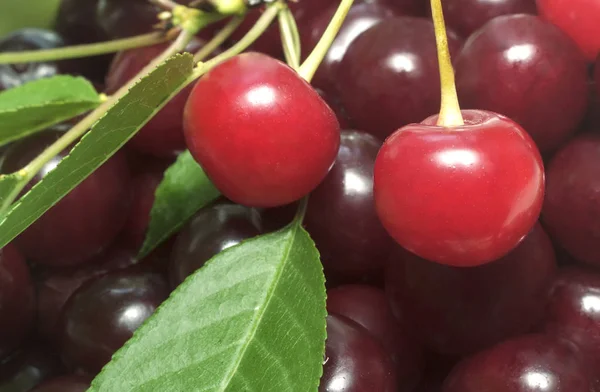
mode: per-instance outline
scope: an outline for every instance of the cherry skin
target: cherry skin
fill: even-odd
[[[265,55],[251,52],[236,56],[215,67],[196,83],[186,105],[184,115],[184,128],[187,145],[191,153],[204,169],[217,188],[230,200],[239,204],[255,207],[276,207],[296,201],[317,187],[334,163],[340,142],[340,129],[335,114],[312,87],[287,65]]]
[[[153,31],[153,26],[159,23],[157,16],[162,10],[151,3],[151,2],[143,0],[98,0],[96,7],[96,15],[95,22],[99,24],[105,34],[112,38],[120,38],[147,33]],[[190,1],[179,1],[185,6]]]
[[[382,143],[374,137],[364,132],[356,131],[343,131],[341,135],[341,143],[336,161],[330,172],[320,185],[311,193],[304,222],[320,253],[327,278],[343,282],[357,282],[363,280],[380,280],[383,274],[384,264],[393,245],[393,241],[380,223],[375,210],[373,194],[373,169],[377,155]]]
[[[588,392],[593,391],[593,382],[588,365],[576,347],[567,341],[547,335],[527,335],[504,342],[464,360],[456,367],[445,381],[441,392],[478,392],[482,391],[505,392]]]
[[[51,379],[34,388],[31,392],[86,392],[90,386],[91,381],[89,377],[82,375],[72,375],[68,376],[63,376]]]
[[[325,355],[326,360],[323,369],[323,374],[319,387],[319,392],[361,392],[365,391],[392,392],[397,392],[396,376],[391,360],[379,342],[360,326],[347,318],[330,314],[327,318],[327,335]]]
[[[28,259],[44,265],[61,266],[80,264],[97,254],[114,240],[124,225],[130,206],[131,198],[130,177],[125,156],[120,151],[107,161],[15,239],[15,244]],[[53,130],[39,133],[12,146],[6,153],[0,169],[1,173],[11,173],[21,169],[61,135],[60,131]],[[38,182],[57,165],[59,161],[68,153],[67,149],[48,162],[27,186],[26,191]]]
[[[455,62],[457,88],[461,107],[488,110],[503,114],[521,125],[532,137],[543,153],[552,152],[574,133],[585,115],[588,99],[588,74],[586,60],[574,42],[554,25],[532,15],[512,15],[497,18],[487,24],[466,42]]]
[[[386,292],[394,311],[414,332],[431,351],[448,356],[458,356],[472,353],[508,338],[527,331],[536,323],[541,320],[548,291],[556,270],[554,250],[548,236],[538,224],[519,246],[503,258],[478,267],[464,268],[447,266],[425,260],[400,249],[395,259],[390,260],[386,274]]]
[[[468,37],[474,32],[483,26],[489,21],[495,18],[503,15],[524,14],[537,14],[537,9],[534,0],[451,0],[443,2],[444,17],[448,26],[459,34],[464,37]]]
[[[172,287],[176,287],[195,271],[200,268],[211,258],[225,249],[238,244],[242,241],[258,235],[262,233],[262,224],[259,212],[253,209],[233,204],[215,204],[200,210],[185,226],[178,235],[171,253],[169,276]]]
[[[549,334],[560,336],[577,344],[583,352],[587,354],[589,359],[594,361],[594,369],[598,369],[600,365],[600,315],[599,308],[593,305],[594,301],[600,300],[600,275],[597,271],[573,267],[567,267],[558,274],[553,283],[543,322],[541,325],[540,330]]]
[[[80,368],[92,374],[96,373],[110,360],[112,355],[132,336],[134,331],[141,325],[168,296],[169,292],[167,283],[161,276],[155,273],[132,270],[113,272],[82,286],[68,301],[62,314],[60,323],[61,343],[61,352],[64,360],[73,368]]]
[[[158,157],[170,157],[185,149],[185,141],[183,133],[183,112],[185,104],[193,87],[189,86],[182,90],[161,109],[147,124],[143,126],[129,142],[128,146],[140,152]],[[111,95],[131,79],[159,54],[168,47],[169,43],[156,45],[128,50],[118,53],[111,64],[106,80],[106,92]],[[193,39],[186,49],[190,52],[195,52],[205,43],[198,39]]]
[[[31,329],[34,319],[35,299],[33,286],[30,275],[29,269],[23,257],[13,245],[9,244],[0,250],[0,361],[18,347]]]
[[[34,387],[47,380],[60,375],[64,372],[63,365],[56,353],[45,346],[33,341],[25,347],[7,360],[0,363],[0,390],[10,392],[30,392]]]
[[[433,23],[423,18],[403,17],[386,18],[355,38],[348,48],[339,66],[336,85],[341,101],[354,125],[359,129],[370,133],[383,140],[399,127],[419,121],[438,112],[440,105],[440,82]],[[449,31],[448,38],[451,53],[457,53],[461,43],[455,34]]]
[[[536,0],[540,15],[557,26],[571,37],[579,46],[585,54],[589,61],[593,61],[600,51],[600,27],[597,22],[600,17],[600,3],[595,0]]]
[[[548,165],[547,170],[547,186],[542,215],[542,220],[552,238],[578,261],[600,267],[600,197],[598,190],[600,179],[597,174],[597,168],[600,163],[600,136],[589,132],[575,138],[556,153]]]
[[[423,370],[423,360],[420,348],[404,327],[395,318],[383,290],[367,285],[342,285],[327,291],[327,307],[328,313],[346,317],[360,325],[381,343],[391,357],[396,369],[398,386],[402,390],[413,390],[420,380]]]
[[[387,139],[379,153],[375,164],[374,179],[375,203],[380,220],[394,239],[406,249],[428,260],[455,266],[476,266],[500,258],[516,247],[537,221],[542,205],[544,189],[544,172],[541,157],[532,140],[522,128],[507,118],[488,111],[464,110],[463,114],[465,125],[452,128],[436,126],[437,114],[418,124],[412,124],[400,129]]]

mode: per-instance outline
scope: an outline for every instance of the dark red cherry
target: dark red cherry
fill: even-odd
[[[457,90],[462,108],[468,108],[490,110],[507,116],[521,125],[532,137],[542,152],[551,152],[562,144],[577,128],[585,114],[588,100],[587,69],[585,58],[573,41],[556,27],[536,16],[528,15],[512,15],[497,18],[487,24],[467,41],[455,62]]]
[[[193,87],[190,86],[184,89],[166,104],[151,120],[138,131],[128,144],[132,148],[141,152],[159,157],[170,157],[185,149],[185,141],[183,133],[183,112],[186,101]],[[169,43],[165,43],[152,46],[133,49],[118,53],[111,64],[106,80],[106,92],[111,95],[131,79],[158,55],[168,47]],[[188,52],[195,52],[205,43],[198,39],[194,39],[187,47]]]
[[[420,380],[423,370],[423,358],[420,348],[406,330],[393,315],[385,294],[381,289],[365,285],[344,285],[327,291],[327,307],[328,313],[346,317],[362,326],[381,343],[391,357],[396,369],[398,386],[402,390],[413,390]]]
[[[497,17],[505,15],[522,14],[537,14],[537,9],[534,0],[450,0],[442,3],[443,7],[445,20],[447,25],[463,37],[468,37],[475,31],[483,26],[489,21]]]
[[[105,34],[112,38],[122,38],[147,33],[152,31],[154,26],[160,22],[157,16],[162,10],[154,5],[149,1],[143,0],[98,0],[96,8],[96,17],[95,22],[99,24]],[[178,3],[189,3],[189,1],[178,1]]]
[[[333,112],[312,87],[287,65],[260,53],[244,53],[222,63],[207,73],[196,84],[186,104],[184,118],[185,134],[187,145],[195,159],[201,164],[209,177],[226,198],[240,204],[257,207],[275,207],[296,201],[310,192],[323,180],[335,160],[340,140],[339,124]]]
[[[331,93],[335,92],[335,83],[338,73],[339,65],[349,46],[359,35],[385,18],[393,15],[393,11],[387,6],[376,3],[356,3],[351,8],[336,38],[333,42],[323,61],[319,67],[312,81],[313,85]],[[325,31],[337,8],[338,4],[334,4],[323,12],[308,25],[301,29],[301,38],[303,46],[303,56],[306,57],[313,49]]]
[[[373,134],[383,140],[398,128],[407,124],[420,121],[438,112],[440,105],[440,89],[439,74],[433,25],[430,21],[422,18],[405,17],[387,18],[358,36],[348,48],[339,66],[336,85],[341,101],[354,125],[359,129]],[[456,53],[460,47],[460,41],[453,33],[449,32],[449,43],[451,52]]]
[[[306,227],[319,249],[327,278],[332,280],[355,282],[365,279],[380,279],[393,242],[379,221],[375,208],[373,194],[373,169],[377,155],[382,143],[374,137],[366,133],[357,131],[342,131],[341,142],[336,161],[330,172],[320,185],[311,193],[305,220]]]
[[[88,376],[80,375],[71,375],[67,376],[63,376],[51,379],[34,388],[31,392],[86,392],[90,386],[91,380]]]
[[[7,356],[19,346],[30,331],[34,320],[35,310],[35,296],[28,266],[20,253],[12,244],[8,244],[0,252],[0,361]]]
[[[169,293],[167,282],[159,275],[151,272],[129,271],[120,271],[110,273],[84,285],[71,296],[64,309],[60,320],[61,350],[64,360],[73,368],[80,368],[92,374],[96,373],[110,360],[112,355],[132,336],[134,331],[142,324],[167,297]]]
[[[465,125],[452,128],[436,126],[437,114],[418,124],[412,124],[400,129],[387,139],[379,153],[375,164],[374,187],[377,212],[384,226],[395,240],[406,249],[428,260],[455,266],[475,266],[500,258],[516,247],[537,221],[541,209],[544,191],[544,170],[540,155],[532,140],[522,128],[508,118],[487,111],[465,110],[463,114]]]
[[[444,382],[442,392],[480,392],[484,391],[495,392],[593,392],[593,382],[589,367],[576,347],[567,341],[547,335],[528,335],[506,341],[462,361]]]
[[[390,392],[397,392],[396,376],[392,362],[380,343],[361,326],[346,318],[330,314],[327,318],[327,336],[324,366],[319,388],[319,392],[361,392],[365,391]]]
[[[27,258],[38,263],[53,266],[64,266],[77,264],[85,261],[111,243],[123,226],[129,211],[131,199],[130,177],[125,156],[121,153],[117,153],[74,189],[20,235],[16,238],[15,243]],[[1,173],[11,173],[21,169],[53,142],[62,134],[56,131],[46,131],[26,139],[12,146],[5,155],[0,168]],[[26,189],[28,189],[48,174],[69,151],[63,151],[43,167]]]
[[[553,239],[579,261],[600,267],[600,195],[598,191],[600,184],[600,179],[597,168],[600,163],[600,136],[592,132],[578,136],[557,152],[550,162],[547,169],[547,187],[542,216],[542,220]]]
[[[540,15],[557,26],[571,37],[585,53],[588,60],[593,61],[600,51],[600,26],[597,22],[600,17],[600,3],[595,0],[536,0]]]
[[[169,275],[171,284],[174,288],[184,281],[187,277],[200,268],[210,259],[221,251],[262,233],[262,226],[260,214],[257,210],[233,204],[215,204],[200,210],[184,227],[178,235],[171,253]]]
[[[0,391],[7,392],[29,392],[36,386],[46,380],[60,375],[64,373],[63,365],[59,357],[49,348],[32,341],[25,347],[10,358],[3,362],[0,362]]]
[[[386,292],[395,311],[414,331],[432,351],[446,355],[461,355],[475,352],[512,336],[528,331],[542,316],[550,284],[556,270],[554,251],[548,237],[538,224],[519,246],[503,258],[479,267],[460,268],[442,265],[422,259],[405,251],[389,262],[386,274]]]
[[[587,354],[590,360],[594,361],[594,369],[600,369],[600,275],[597,271],[581,268],[567,267],[561,271],[553,283],[543,322],[540,329],[547,333],[563,337],[577,344],[583,352]]]

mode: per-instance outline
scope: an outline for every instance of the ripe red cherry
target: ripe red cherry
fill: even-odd
[[[184,128],[187,145],[195,159],[200,163],[216,186],[227,198],[239,204],[258,207],[271,207],[283,205],[299,199],[314,189],[326,175],[335,160],[340,142],[340,127],[335,115],[315,90],[295,72],[283,63],[260,53],[245,53],[227,60],[206,74],[197,82],[187,102],[184,113]]]
[[[585,53],[588,60],[593,61],[600,51],[600,25],[598,21],[600,18],[600,3],[596,0],[537,0],[537,5],[540,15],[554,24],[573,38]]]
[[[500,258],[516,247],[535,224],[542,206],[544,183],[543,163],[535,144],[522,128],[506,117],[487,111],[463,110],[465,125],[449,128],[435,125],[438,116],[433,116],[420,123],[403,127],[386,140],[376,159],[374,174],[375,201],[378,214],[384,226],[400,245],[425,259],[455,266],[476,266]]]

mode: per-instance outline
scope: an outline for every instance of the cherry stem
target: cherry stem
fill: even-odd
[[[150,0],[150,2],[165,10],[170,11],[171,11],[180,4],[177,4],[179,3],[169,0]]]
[[[452,127],[464,125],[464,121],[461,112],[456,89],[454,73],[450,55],[447,35],[442,7],[441,0],[431,0],[431,7],[436,39],[437,53],[439,66],[441,90],[441,105],[437,125],[448,127]]]
[[[197,52],[195,53],[194,60],[196,62],[202,61],[213,52],[230,37],[235,30],[239,27],[244,20],[245,16],[234,16],[218,33]]]
[[[342,0],[324,33],[315,47],[298,70],[298,73],[306,80],[310,82],[327,53],[338,33],[352,5],[354,0]]]
[[[305,216],[307,210],[308,204],[309,195],[304,196],[300,201],[295,215],[292,224],[297,225],[301,225]]]
[[[12,64],[32,62],[51,61],[101,55],[139,47],[149,46],[171,40],[175,38],[178,29],[173,29],[166,33],[157,32],[121,39],[98,43],[78,45],[60,48],[17,52],[9,52],[0,54],[0,64]]]
[[[287,63],[296,70],[300,67],[301,53],[301,43],[297,25],[294,17],[289,8],[287,5],[279,12],[278,19],[285,58]]]

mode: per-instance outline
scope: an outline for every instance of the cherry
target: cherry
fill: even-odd
[[[419,0],[365,0],[368,2],[374,3],[387,6],[392,8],[396,13],[404,15],[419,16],[425,16],[426,14],[428,4],[427,1]]]
[[[400,249],[395,259],[390,261],[386,274],[386,292],[397,315],[414,329],[426,346],[435,352],[446,355],[459,355],[468,354],[487,347],[509,337],[528,331],[542,316],[547,295],[556,267],[554,252],[551,242],[539,224],[532,231],[518,247],[503,258],[481,266],[468,268],[458,268],[427,261]]]
[[[384,293],[381,289],[365,285],[343,285],[327,291],[327,309],[329,313],[345,317],[359,324],[363,327],[382,344],[393,360],[397,374],[398,386],[403,390],[413,390],[419,381],[423,370],[422,353],[404,327],[395,319]]]
[[[552,152],[574,133],[584,117],[588,101],[587,68],[585,58],[572,40],[552,24],[532,15],[512,15],[497,18],[487,24],[466,42],[455,63],[458,92],[462,107],[488,110],[503,114],[520,124],[532,137],[542,152]]]
[[[396,377],[392,363],[380,343],[359,325],[344,317],[329,315],[327,319],[327,335],[325,357],[323,372],[318,392],[360,392],[364,391],[391,392],[397,392]]]
[[[166,281],[157,273],[134,271],[119,271],[107,274],[82,286],[71,297],[66,304],[60,320],[61,342],[61,350],[64,360],[73,368],[80,368],[95,375],[110,359],[113,353],[117,350],[132,336],[134,331],[142,324],[167,297],[169,293]]]
[[[173,98],[145,125],[135,135],[127,145],[132,148],[144,153],[159,157],[170,157],[185,149],[185,141],[183,133],[183,113],[184,107],[192,88],[190,86],[184,89]],[[106,92],[111,95],[136,75],[153,59],[168,47],[169,43],[156,45],[128,50],[118,53],[111,64],[106,80]],[[195,53],[205,42],[195,38],[187,47],[187,51]]]
[[[57,376],[63,373],[64,369],[60,359],[55,353],[46,347],[35,342],[31,342],[29,345],[4,362],[0,363],[0,390],[8,392],[30,392],[32,388],[46,380]]]
[[[489,21],[495,18],[503,15],[524,14],[537,14],[537,9],[534,0],[451,0],[443,3],[444,13],[448,26],[459,34],[464,37],[468,37],[474,32],[483,26]]]
[[[393,15],[392,11],[389,7],[375,3],[355,3],[351,8],[343,24],[313,79],[312,84],[332,94],[335,90],[335,83],[340,65],[340,63],[348,48],[355,39],[366,30],[388,17]],[[303,55],[307,56],[316,45],[326,29],[337,8],[337,4],[334,4],[323,12],[308,25],[300,31],[302,35],[301,40],[303,44]]]
[[[244,240],[261,234],[262,230],[261,218],[259,212],[253,209],[233,204],[215,204],[200,210],[185,226],[178,235],[171,254],[169,276],[172,287],[176,287],[195,271],[200,268],[211,258],[223,250],[238,244]]]
[[[88,376],[80,375],[72,375],[68,376],[63,376],[51,379],[34,388],[31,392],[86,392],[90,386],[91,381]]]
[[[594,72],[593,77],[594,83],[596,90],[596,97],[600,96],[600,53],[599,53],[594,66]]]
[[[74,265],[85,261],[111,243],[123,226],[129,210],[131,198],[130,181],[126,158],[122,153],[117,153],[15,239],[15,243],[27,258],[41,264],[56,266]],[[61,135],[60,131],[52,130],[37,134],[13,145],[6,153],[0,167],[1,173],[11,173],[21,169]],[[43,167],[26,189],[29,189],[55,167],[69,151],[63,151]]]
[[[374,185],[377,211],[384,226],[400,245],[426,259],[454,266],[471,266],[480,265],[502,257],[515,247],[533,227],[541,210],[544,188],[544,174],[542,160],[532,140],[520,126],[503,116],[487,111],[463,110],[465,124],[457,127],[436,126],[437,116],[432,116],[421,123],[405,126],[388,138],[380,151],[375,164]]]
[[[333,112],[310,85],[284,63],[259,53],[244,53],[225,61],[207,73],[196,84],[186,104],[184,116],[184,129],[188,148],[218,189],[230,200],[240,204],[257,207],[275,207],[296,201],[312,191],[323,179],[334,162],[340,142],[339,124]]]
[[[329,106],[334,112],[342,129],[353,129],[351,122],[345,109],[342,105],[337,95],[332,93],[330,95],[323,90],[316,88],[316,90],[323,99]]]
[[[577,392],[588,392],[593,391],[593,381],[587,364],[580,354],[576,347],[567,341],[546,335],[528,335],[506,341],[462,361],[444,382],[442,392],[478,392],[482,391],[507,392],[558,392],[562,391]]]
[[[431,22],[425,19],[409,17],[397,17],[384,20],[359,35],[348,48],[339,66],[336,85],[343,105],[357,129],[369,132],[383,140],[399,127],[418,121],[435,113],[440,106],[438,67],[434,35],[434,28]],[[460,47],[460,40],[450,32],[449,39],[450,49],[454,54]]]
[[[34,319],[35,298],[33,286],[28,267],[23,257],[13,245],[9,244],[0,250],[0,360],[6,357],[20,345],[30,330]]]
[[[336,161],[328,175],[310,196],[305,221],[306,227],[319,249],[327,278],[335,280],[355,282],[360,280],[373,278],[377,280],[381,278],[385,262],[393,245],[393,241],[380,223],[375,210],[373,195],[373,168],[378,151],[382,143],[374,137],[366,133],[357,131],[342,131],[341,142]]]
[[[9,52],[42,49],[49,49],[64,46],[64,40],[56,33],[51,31],[39,29],[29,28],[18,30],[3,37],[0,41],[0,52]],[[35,62],[37,63],[14,64],[6,64],[0,65],[0,91],[19,86],[27,82],[43,78],[54,76],[59,73],[59,64],[56,62]]]
[[[598,190],[600,179],[597,174],[597,168],[600,163],[600,135],[589,133],[578,136],[557,152],[550,162],[547,169],[547,186],[542,215],[542,220],[550,234],[558,244],[571,254],[576,260],[596,266],[600,265],[600,197]]]
[[[97,0],[95,22],[99,24],[105,34],[112,38],[120,38],[147,33],[153,30],[153,26],[159,23],[157,16],[161,10],[150,2],[146,0]],[[189,2],[181,1],[177,2],[185,5]]]
[[[597,22],[600,15],[600,3],[595,0],[536,0],[540,15],[557,26],[566,33],[576,42],[586,55],[588,61],[593,61],[600,51],[600,36]]]

